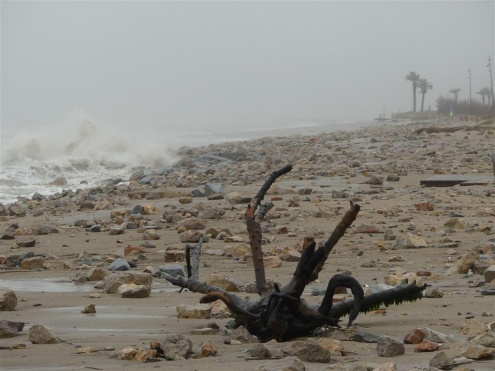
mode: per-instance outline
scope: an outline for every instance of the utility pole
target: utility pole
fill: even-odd
[[[471,82],[472,78],[471,67],[468,71],[469,89],[469,113],[472,114],[472,103],[471,86],[472,85]]]
[[[491,58],[489,55],[488,59],[488,63],[487,66],[489,70],[490,76],[490,84],[492,103],[492,112],[495,117],[495,104],[494,93],[493,80],[492,71]],[[495,166],[495,162],[494,161],[494,166]],[[495,168],[494,167],[494,172],[495,170]]]

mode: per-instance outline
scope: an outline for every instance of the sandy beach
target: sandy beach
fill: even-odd
[[[247,351],[253,344],[229,344],[229,317],[197,319],[177,318],[177,305],[199,305],[200,294],[181,289],[153,274],[150,297],[126,298],[116,293],[106,293],[99,281],[86,281],[86,274],[97,266],[110,275],[109,264],[119,256],[135,263],[128,272],[156,272],[164,264],[183,264],[185,220],[197,217],[205,235],[227,231],[222,239],[211,237],[203,244],[199,275],[202,280],[215,273],[235,282],[241,297],[257,298],[257,294],[245,293],[245,286],[256,280],[246,255],[232,256],[224,252],[233,245],[249,243],[243,216],[247,204],[228,195],[253,197],[272,171],[290,162],[295,169],[274,184],[264,200],[275,203],[265,221],[263,253],[274,256],[285,248],[299,249],[305,236],[324,242],[347,209],[351,200],[362,206],[356,221],[334,249],[317,281],[307,285],[303,298],[310,303],[319,304],[324,296],[312,295],[314,289],[324,289],[332,275],[348,270],[366,289],[418,276],[437,293],[418,301],[359,315],[352,328],[332,331],[326,336],[340,340],[343,351],[332,354],[330,363],[303,362],[306,370],[372,370],[391,361],[390,370],[428,370],[435,355],[484,333],[495,336],[495,281],[487,282],[486,270],[495,265],[495,197],[494,172],[490,156],[494,150],[495,128],[493,121],[464,122],[436,120],[425,122],[377,123],[357,131],[325,132],[325,128],[293,129],[267,137],[179,150],[180,163],[165,172],[148,168],[125,184],[103,186],[93,190],[68,192],[39,200],[23,200],[13,205],[4,205],[0,219],[0,288],[13,290],[18,300],[14,310],[0,311],[0,320],[24,323],[24,328],[14,336],[0,339],[0,365],[2,370],[149,370],[159,368],[178,370],[254,370],[275,360],[250,357]],[[379,357],[376,343],[349,341],[349,334],[361,331],[381,337],[385,335],[401,342],[416,328],[428,328],[450,338],[433,351],[416,351],[417,344],[405,344],[405,353],[394,357]],[[170,361],[157,357],[146,362],[119,359],[118,352],[127,347],[150,349],[150,342],[172,334],[181,334],[192,341],[193,354],[187,359]],[[456,178],[480,176],[492,181],[437,187],[420,186],[421,181],[442,174]],[[494,341],[484,357],[450,365],[456,370],[492,370]],[[298,261],[283,260],[280,266],[265,270],[268,278],[285,285],[291,278]],[[33,344],[28,337],[31,327],[43,324],[59,341],[53,344]],[[227,194],[221,197],[192,196],[194,190],[204,192],[206,183],[222,184]],[[218,354],[198,359],[194,355],[205,341],[212,342]],[[11,263],[30,252],[43,259],[39,267],[34,260],[16,265]],[[210,326],[214,322],[220,329],[205,336],[190,331]],[[130,214],[137,204],[145,208],[141,219]],[[201,218],[209,210],[223,210],[217,218]],[[80,313],[88,304],[94,304],[96,313]],[[359,226],[372,226],[374,231],[360,232]],[[34,240],[34,247],[23,247],[22,243]],[[138,227],[133,229],[122,227],[132,222]],[[352,300],[352,295],[343,295],[343,300]],[[141,248],[133,253],[128,246]],[[9,239],[8,227],[14,229]]]

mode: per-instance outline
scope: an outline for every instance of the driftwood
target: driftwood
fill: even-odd
[[[337,274],[330,280],[322,303],[316,307],[308,304],[301,297],[305,287],[317,278],[331,251],[355,220],[361,207],[351,202],[350,208],[341,219],[328,239],[317,249],[315,239],[308,237],[304,239],[302,254],[291,281],[281,288],[276,283],[271,291],[267,285],[263,260],[261,223],[273,205],[272,203],[261,203],[268,190],[276,179],[290,171],[293,166],[287,165],[271,174],[258,193],[250,202],[245,212],[245,219],[251,247],[257,288],[260,298],[253,301],[246,300],[226,291],[199,281],[198,273],[200,252],[202,241],[196,246],[188,245],[186,249],[188,277],[166,275],[166,279],[176,286],[189,289],[190,291],[205,294],[200,300],[201,304],[221,300],[227,305],[238,324],[246,327],[251,334],[255,335],[262,341],[276,340],[285,341],[301,336],[308,336],[322,326],[338,326],[341,317],[349,315],[348,326],[352,325],[359,313],[376,309],[382,305],[399,304],[405,301],[413,301],[421,298],[425,286],[419,287],[415,284],[404,284],[382,292],[365,296],[362,287],[356,279],[349,275]],[[342,286],[350,289],[355,299],[332,304],[335,289]],[[189,257],[193,254],[192,263]]]

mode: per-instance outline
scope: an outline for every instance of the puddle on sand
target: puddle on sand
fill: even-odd
[[[94,290],[93,286],[83,285],[77,285],[64,279],[47,279],[11,280],[2,278],[0,281],[0,288],[7,288],[14,291],[43,292],[89,292]]]
[[[0,288],[7,288],[14,291],[25,292],[91,292],[96,290],[91,283],[85,284],[76,284],[65,279],[60,279],[55,278],[51,279],[34,279],[16,280],[0,279]],[[180,288],[174,286],[161,283],[154,283],[152,285],[152,294],[179,292]]]

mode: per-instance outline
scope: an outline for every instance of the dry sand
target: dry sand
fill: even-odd
[[[34,271],[4,269],[0,273],[1,286],[14,290],[20,300],[14,312],[0,312],[0,319],[26,322],[24,330],[15,337],[0,340],[0,345],[27,344],[27,349],[0,350],[1,370],[145,370],[159,368],[178,370],[254,370],[268,360],[245,360],[243,351],[251,345],[224,345],[227,335],[191,336],[190,331],[214,321],[223,329],[229,319],[178,319],[175,307],[179,304],[197,304],[201,295],[185,291],[181,293],[163,279],[155,278],[150,298],[132,299],[101,293],[101,298],[90,298],[90,294],[102,291],[93,288],[94,283],[75,285],[72,281],[78,271],[65,269],[62,262],[77,265],[79,254],[122,254],[123,247],[129,244],[138,246],[143,242],[142,235],[135,230],[128,230],[122,235],[113,236],[107,232],[93,233],[71,226],[76,219],[93,218],[110,221],[110,210],[61,213],[45,212],[42,216],[2,217],[0,225],[1,232],[14,222],[25,228],[47,224],[58,226],[62,232],[36,236],[35,248],[17,248],[14,240],[0,240],[0,256],[31,252],[57,255],[58,260],[44,262],[47,269]],[[400,159],[403,171],[398,182],[385,182],[379,193],[354,193],[362,210],[353,226],[335,248],[318,280],[307,287],[308,291],[315,287],[325,287],[329,279],[338,271],[347,270],[363,285],[383,284],[385,275],[394,271],[408,273],[426,270],[433,274],[423,280],[444,293],[443,298],[424,298],[420,301],[387,308],[384,313],[361,314],[355,322],[355,328],[380,336],[385,335],[401,340],[414,328],[427,327],[452,336],[460,341],[468,337],[460,333],[462,324],[472,317],[484,323],[495,322],[495,296],[480,295],[483,287],[470,287],[477,281],[485,281],[482,275],[446,274],[447,269],[461,256],[470,252],[479,244],[494,238],[495,189],[493,184],[439,188],[422,188],[419,180],[432,176],[434,168],[445,168],[448,173],[494,175],[487,155],[494,142],[493,124],[486,130],[422,135],[413,143],[404,141],[403,145],[418,149]],[[295,247],[307,235],[315,235],[318,241],[326,240],[341,216],[319,217],[310,216],[315,208],[346,211],[349,200],[332,197],[332,189],[372,190],[372,186],[365,184],[369,174],[360,171],[347,177],[320,177],[308,166],[308,179],[282,179],[276,184],[280,189],[295,190],[305,187],[313,188],[312,194],[300,197],[300,207],[289,207],[288,202],[295,196],[287,191],[273,209],[281,217],[273,220],[277,227],[285,226],[296,235],[275,234],[276,228],[264,235],[272,242],[263,246],[266,251],[275,246]],[[211,340],[219,351],[217,356],[208,358],[140,363],[112,358],[111,353],[130,346],[147,348],[151,340],[175,333],[183,334],[191,339],[196,350],[204,340]],[[344,341],[345,356],[332,358],[332,363],[366,361],[378,365],[393,361],[399,370],[427,368],[434,353],[414,352],[414,345],[406,345],[406,354],[392,358],[377,356],[376,345]],[[129,200],[115,209],[126,210],[138,203],[156,205],[158,213],[150,216],[152,223],[160,226],[156,249],[147,249],[147,260],[139,263],[135,271],[142,271],[145,266],[161,266],[166,247],[184,248],[176,229],[158,220],[171,205],[181,206],[176,197],[156,200]],[[242,260],[202,254],[200,277],[216,272],[244,284],[254,281],[254,273]],[[243,219],[244,205],[231,205],[225,200],[208,201],[204,198],[195,198],[188,208],[202,203],[226,209],[226,214],[220,220],[208,220],[207,227],[227,228],[247,241]],[[392,250],[394,241],[383,241],[383,234],[354,233],[355,227],[363,224],[376,226],[383,231],[389,227],[397,236],[404,236],[410,228],[428,242],[426,248]],[[44,345],[31,344],[28,339],[29,326],[42,323],[64,342]],[[378,142],[355,145],[369,153],[391,144],[386,140],[397,127],[381,126],[367,129]],[[283,284],[289,280],[297,263],[285,261],[280,268],[267,269],[267,277]],[[249,196],[255,196],[263,180],[246,185],[224,184],[229,192],[236,191]],[[460,213],[464,228],[442,234],[451,212]],[[493,359],[465,365],[474,370],[488,370],[493,368]],[[202,249],[224,249],[226,241],[211,239]],[[370,162],[371,174],[387,177],[386,159],[383,166],[377,167]],[[432,201],[435,211],[417,211],[415,204]],[[305,362],[306,370],[324,370],[329,365]],[[81,309],[92,302],[96,305],[96,314],[82,314]],[[99,351],[89,354],[75,354],[82,347],[94,347]],[[323,300],[321,296],[303,295],[306,300],[315,304]],[[449,239],[458,246],[450,250],[444,247]],[[363,262],[376,261],[376,267],[362,267]],[[184,195],[199,187],[177,189]],[[389,262],[390,258],[400,255],[404,262]],[[343,146],[359,139],[353,135]],[[405,130],[411,131],[420,126],[409,125]],[[305,168],[305,162],[294,165]],[[493,254],[487,254],[493,265]],[[492,215],[481,213],[491,209]]]

